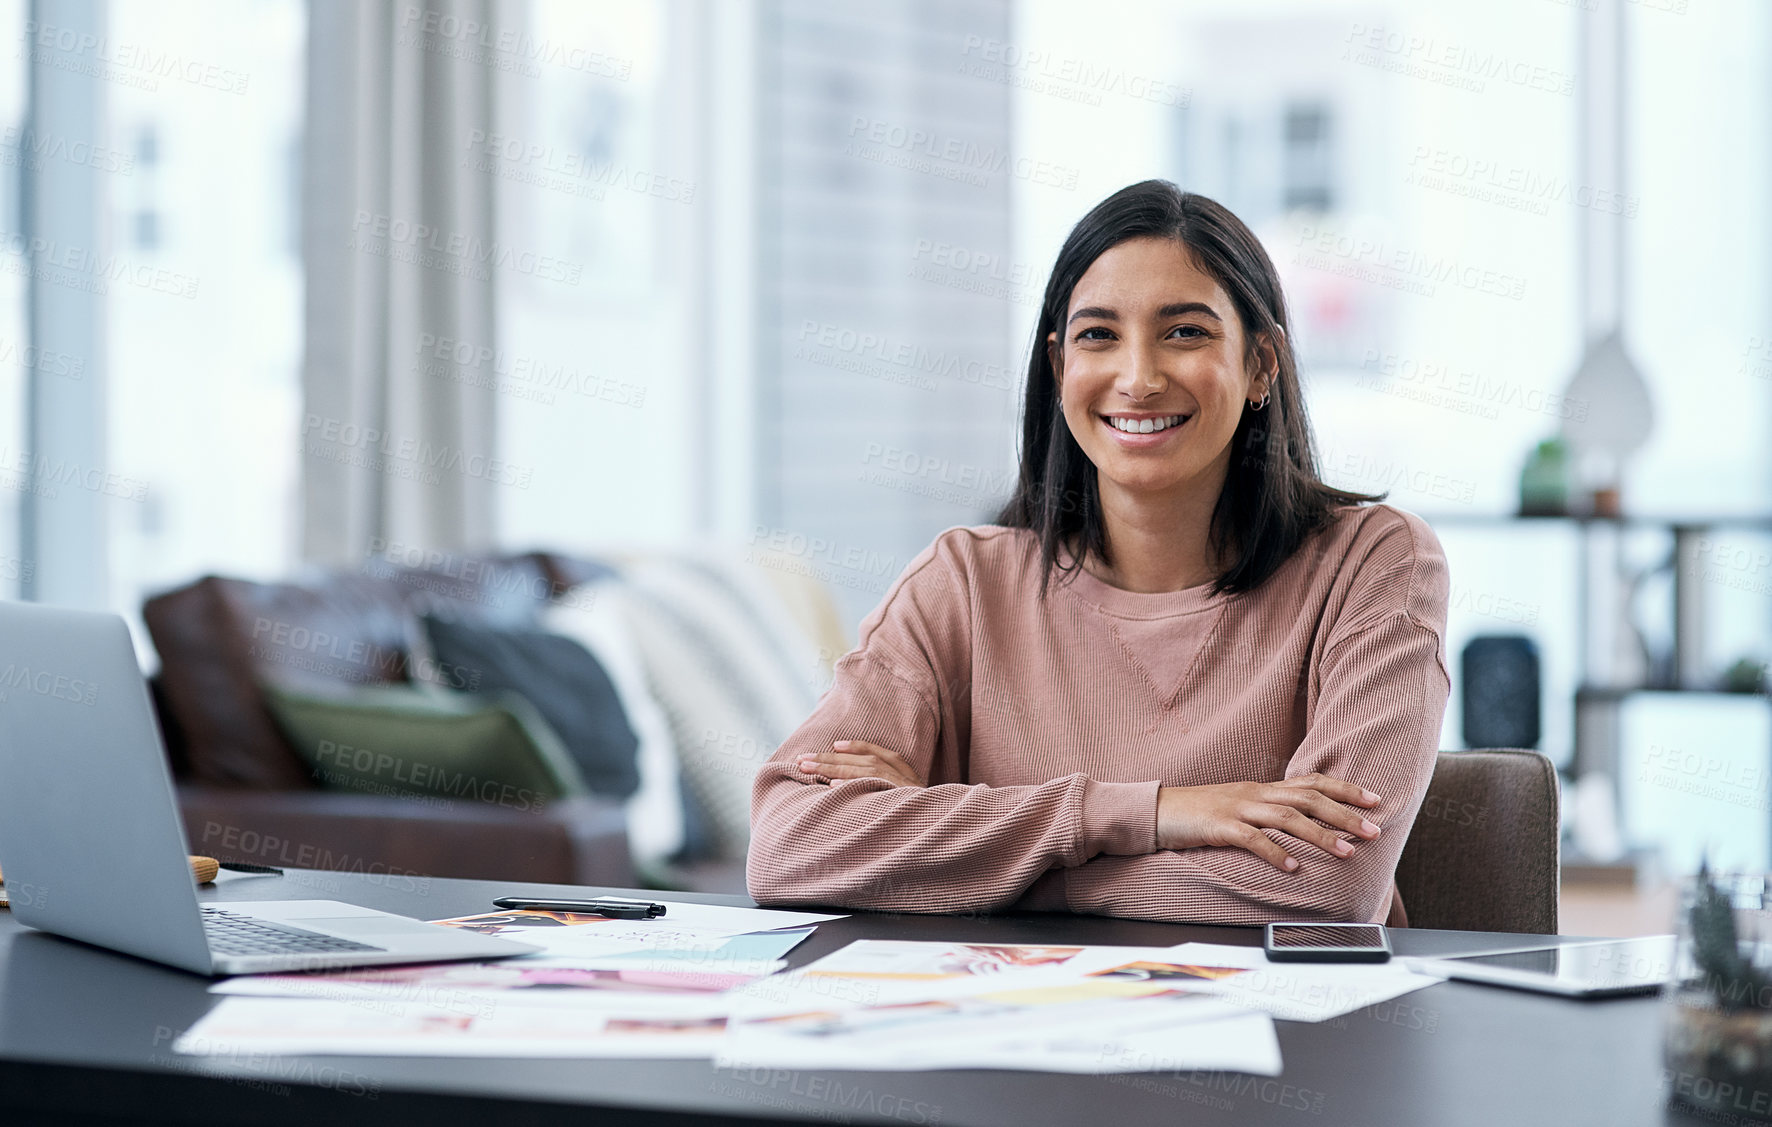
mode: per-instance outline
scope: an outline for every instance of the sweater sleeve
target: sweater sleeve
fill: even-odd
[[[862,627],[859,646],[837,662],[833,684],[813,713],[763,765],[754,784],[747,881],[752,897],[765,904],[813,904],[928,912],[984,909],[1009,905],[1041,874],[1056,865],[1077,866],[1098,855],[1148,852],[1154,848],[1157,782],[1105,783],[1075,773],[1035,786],[988,786],[964,782],[969,711],[971,639],[966,529],[946,532],[910,565]],[[928,786],[902,788],[874,778],[826,783],[802,776],[794,762],[803,753],[829,750],[833,739],[862,739],[900,752]]]
[[[1286,767],[1286,778],[1318,772],[1358,784],[1382,796],[1379,806],[1364,813],[1383,830],[1378,840],[1366,841],[1338,831],[1357,846],[1351,858],[1337,858],[1277,830],[1264,831],[1301,862],[1291,874],[1240,848],[1215,847],[1157,851],[1142,857],[1100,857],[1078,866],[1056,868],[1034,885],[1019,907],[1242,926],[1289,920],[1384,922],[1396,865],[1431,777],[1450,683],[1443,659],[1443,637],[1448,589],[1443,555],[1427,526],[1411,516],[1410,549],[1400,553],[1380,546],[1331,630],[1315,675],[1315,704],[1307,734]]]

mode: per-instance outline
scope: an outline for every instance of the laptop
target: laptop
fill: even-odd
[[[162,740],[126,622],[117,615],[0,601],[0,870],[15,919],[31,927],[201,974],[218,975],[505,957],[539,950],[534,946],[327,900],[281,900],[200,904]]]

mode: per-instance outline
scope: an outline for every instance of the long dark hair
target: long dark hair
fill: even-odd
[[[1269,386],[1270,404],[1260,413],[1245,407],[1232,440],[1232,459],[1210,523],[1214,549],[1231,562],[1212,585],[1219,594],[1255,589],[1286,561],[1307,537],[1326,523],[1333,507],[1378,501],[1383,497],[1333,489],[1318,477],[1280,280],[1270,258],[1248,227],[1221,204],[1161,180],[1148,180],[1114,192],[1076,224],[1059,253],[1045,291],[1028,369],[1018,485],[994,523],[1037,531],[1043,548],[1042,597],[1055,570],[1074,570],[1090,552],[1111,565],[1095,467],[1079,446],[1064,419],[1048,336],[1062,326],[1076,283],[1101,254],[1128,240],[1150,236],[1172,239],[1189,249],[1197,266],[1216,280],[1234,302],[1252,361],[1263,339],[1273,346],[1279,369]],[[1059,545],[1074,535],[1077,541],[1070,567],[1059,564]]]

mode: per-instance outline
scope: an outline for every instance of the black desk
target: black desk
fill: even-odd
[[[203,978],[29,931],[0,910],[0,1123],[97,1124],[122,1120],[276,1124],[533,1123],[565,1117],[601,1124],[705,1124],[725,1117],[786,1122],[1111,1125],[1136,1124],[1340,1125],[1591,1124],[1608,1127],[1705,1121],[1663,1111],[1659,1002],[1652,998],[1580,1002],[1449,982],[1323,1024],[1276,1023],[1286,1071],[1275,1079],[1224,1073],[1162,1073],[1091,1077],[1006,1072],[834,1073],[715,1070],[707,1061],[647,1061],[318,1057],[232,1060],[174,1055],[170,1043],[211,1007]],[[998,942],[1166,945],[1192,940],[1253,945],[1258,931],[1049,915],[968,918],[864,914],[826,924],[789,956],[796,966],[860,938],[949,939]],[[286,877],[227,877],[206,899],[338,898],[428,920],[489,910],[495,894],[565,892],[554,886],[292,871]],[[1509,945],[1520,937],[1400,930],[1393,939],[1399,954],[1454,953]],[[741,903],[730,898],[684,896],[695,901]]]

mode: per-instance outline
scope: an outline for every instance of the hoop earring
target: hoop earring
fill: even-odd
[[[1259,402],[1245,401],[1252,412],[1258,412],[1264,409],[1268,404],[1270,397],[1270,392],[1264,390],[1263,395]]]

